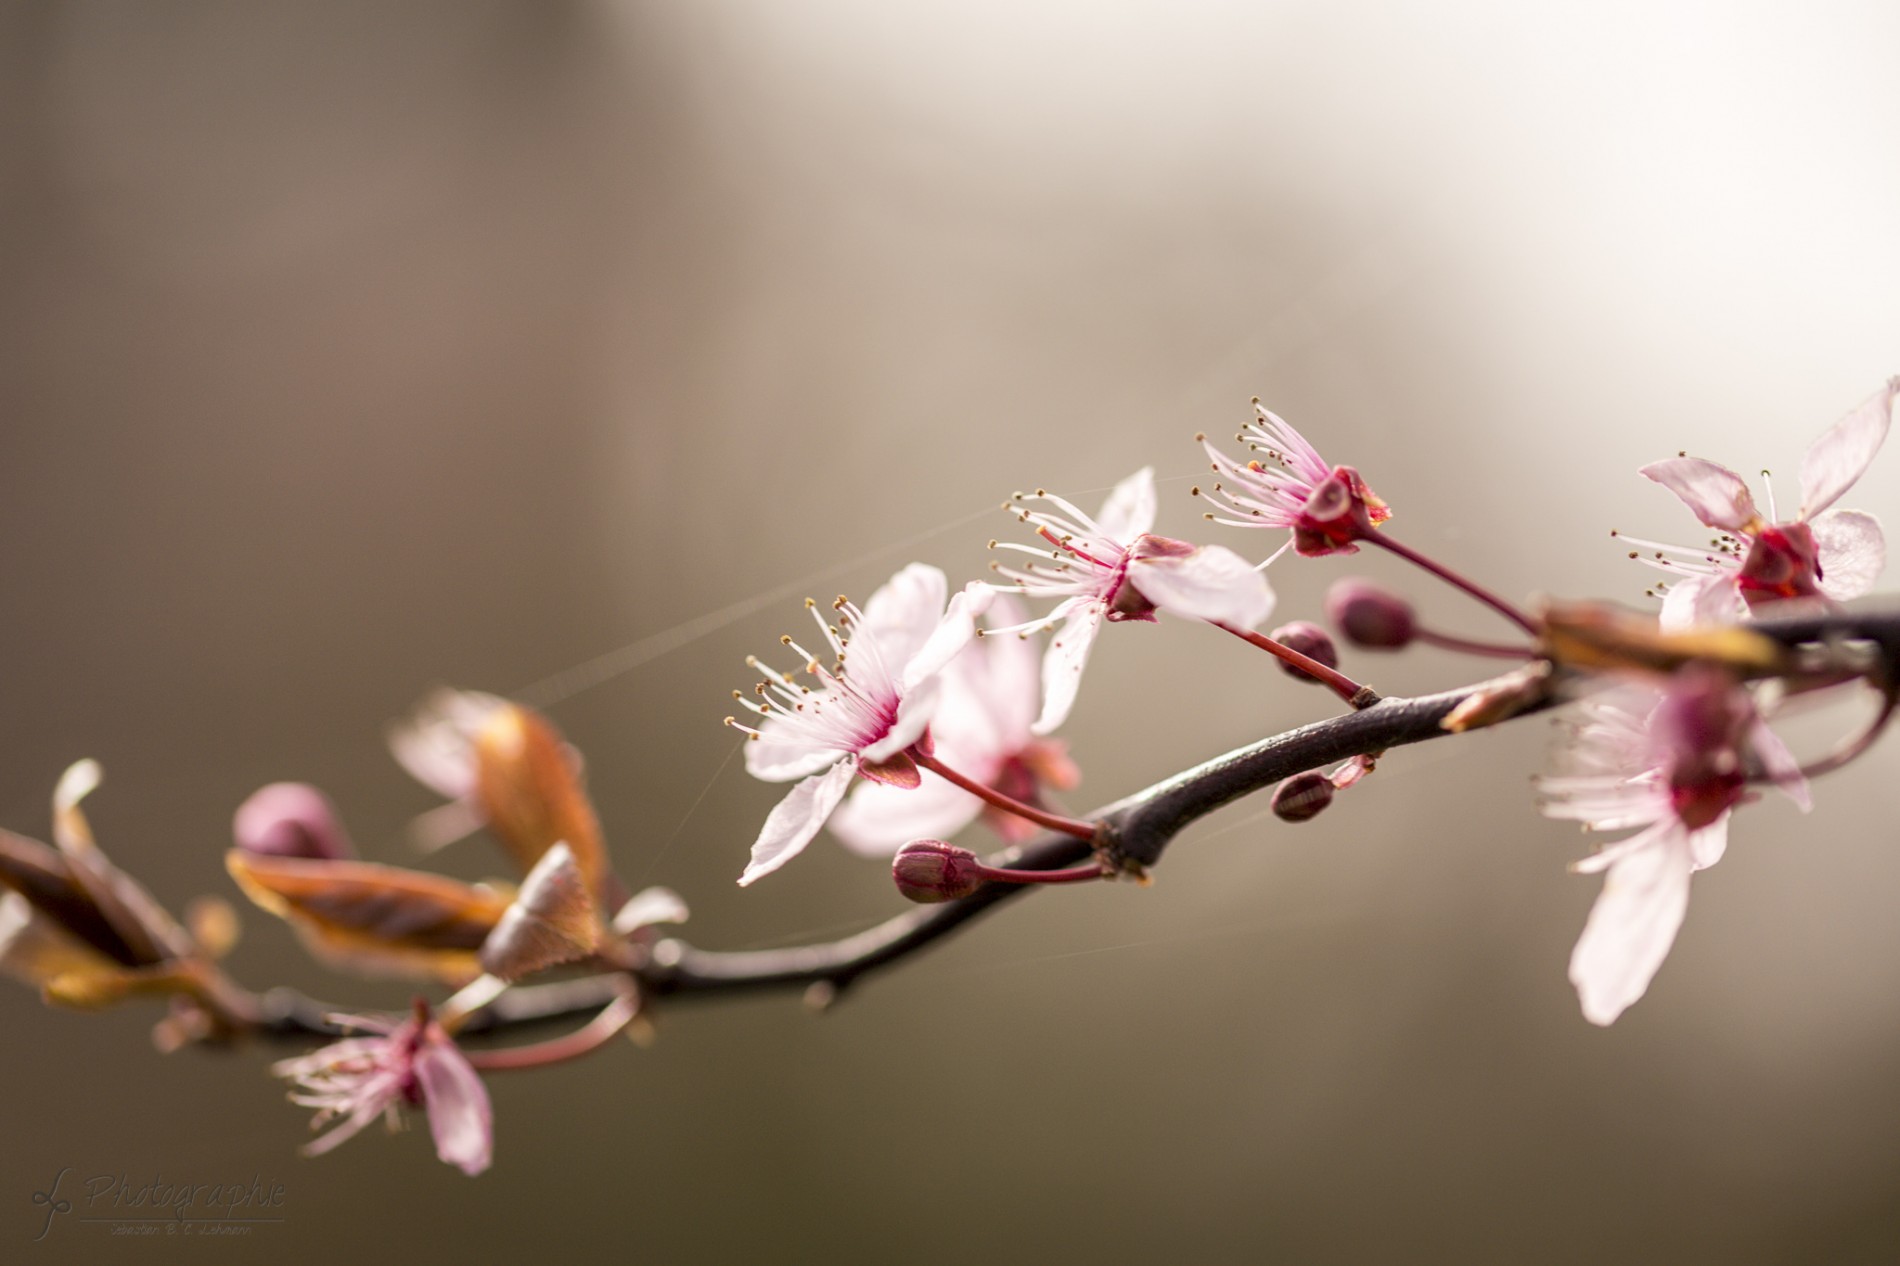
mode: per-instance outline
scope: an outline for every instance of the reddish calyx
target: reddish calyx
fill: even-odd
[[[1742,597],[1751,605],[1782,599],[1820,596],[1819,580],[1822,576],[1817,547],[1810,529],[1804,522],[1765,526],[1753,539],[1737,580]]]
[[[1293,529],[1294,552],[1309,557],[1356,552],[1357,541],[1368,537],[1377,525],[1391,517],[1391,510],[1367,486],[1355,468],[1348,466],[1336,466],[1328,477],[1315,486],[1299,514]]]

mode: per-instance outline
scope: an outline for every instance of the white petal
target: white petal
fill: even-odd
[[[665,887],[652,887],[635,894],[623,904],[612,920],[614,931],[622,935],[628,935],[641,928],[658,924],[681,924],[690,916],[687,905],[677,893]]]
[[[1726,812],[1711,825],[1690,835],[1689,846],[1695,870],[1699,871],[1713,866],[1725,855],[1728,839],[1728,827],[1731,815]]]
[[[1671,811],[1662,816],[1653,816],[1648,819],[1642,832],[1606,845],[1595,853],[1573,862],[1570,867],[1572,873],[1585,874],[1602,873],[1634,854],[1657,847],[1659,841],[1672,832],[1679,830],[1680,825]]]
[[[1659,618],[1661,628],[1666,631],[1677,631],[1700,625],[1735,624],[1743,618],[1744,609],[1734,573],[1724,570],[1707,575],[1690,577],[1672,582],[1665,595]]]
[[[1032,740],[1031,728],[1040,708],[1040,655],[1034,639],[1011,633],[983,638],[950,663],[943,676],[944,694],[931,727],[939,746],[955,747],[961,755],[976,755],[986,762],[1016,754]],[[998,593],[989,611],[989,624],[1007,628],[1025,623],[1028,615],[1021,603],[1008,593]]]
[[[1204,546],[1183,557],[1163,556],[1131,559],[1127,576],[1137,589],[1159,608],[1186,617],[1227,623],[1249,630],[1271,614],[1276,599],[1263,573],[1238,555],[1220,546]]]
[[[941,691],[941,680],[935,676],[925,679],[900,699],[896,718],[885,737],[863,749],[862,756],[871,762],[882,762],[902,752],[921,737],[932,719]]]
[[[1815,517],[1808,525],[1814,537],[1821,574],[1820,587],[1825,596],[1842,602],[1871,592],[1885,561],[1884,536],[1878,520],[1873,515],[1855,510],[1830,510]]]
[[[1809,519],[1828,508],[1865,472],[1886,437],[1891,421],[1892,404],[1900,379],[1894,379],[1861,404],[1819,438],[1805,455],[1801,472],[1803,499],[1801,519]]]
[[[1155,523],[1157,503],[1152,467],[1145,467],[1115,486],[1095,519],[1103,534],[1124,546],[1151,529]]]
[[[893,681],[900,679],[904,666],[919,652],[943,619],[948,585],[943,572],[936,567],[914,562],[899,571],[873,594],[862,610],[864,616],[856,634],[873,638],[877,653]]]
[[[750,776],[772,783],[794,781],[822,771],[849,754],[842,749],[813,748],[809,744],[786,741],[780,728],[769,717],[760,727],[759,737],[748,741],[745,746],[745,765]]]
[[[991,585],[978,581],[969,584],[950,599],[948,607],[927,639],[905,664],[901,674],[901,686],[907,691],[925,678],[939,673],[967,647],[975,637],[976,619],[990,608],[997,592]]]
[[[819,832],[848,789],[857,772],[855,760],[841,761],[827,773],[808,778],[798,784],[770,813],[752,850],[750,862],[738,882],[744,887],[777,869],[801,852]]]
[[[1098,603],[1087,603],[1076,608],[1054,638],[1043,659],[1043,706],[1041,714],[1031,730],[1038,735],[1046,735],[1060,726],[1071,710],[1092,645],[1104,619],[1104,608]]]
[[[434,691],[407,717],[390,725],[386,736],[391,753],[413,778],[451,800],[473,797],[477,772],[472,737],[496,710],[507,705],[500,697],[485,693],[444,688]]]
[[[1801,771],[1800,764],[1782,741],[1763,720],[1757,718],[1750,730],[1748,740],[1763,773],[1772,781],[1805,813],[1812,809],[1812,801],[1807,780]]]
[[[1639,473],[1673,491],[1704,524],[1727,531],[1740,530],[1759,517],[1745,482],[1729,468],[1700,458],[1678,457],[1644,466]]]
[[[1685,915],[1694,860],[1688,837],[1678,829],[1660,836],[1649,846],[1624,855],[1610,870],[1570,960],[1569,977],[1577,989],[1586,1019],[1606,1026],[1643,995],[1671,947]]]
[[[920,786],[910,790],[863,780],[830,818],[829,830],[851,850],[863,856],[888,857],[906,843],[919,838],[948,839],[976,819],[984,802],[926,770]],[[959,772],[972,773],[958,765]]]
[[[465,800],[452,800],[416,816],[409,824],[406,833],[412,846],[422,853],[432,853],[471,835],[483,827],[485,820],[482,813],[472,802]]]
[[[1041,668],[1033,640],[1008,633],[1002,636],[982,640],[982,662],[984,666],[982,697],[996,723],[997,740],[1014,755],[1030,742],[1030,732],[1041,697]],[[990,622],[1006,627],[1027,620],[1021,603],[1001,592],[990,610]],[[963,656],[963,663],[969,663],[970,656]]]

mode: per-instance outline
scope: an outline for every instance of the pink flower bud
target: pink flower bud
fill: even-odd
[[[1316,816],[1332,802],[1335,792],[1333,781],[1319,771],[1306,771],[1284,780],[1275,790],[1271,798],[1270,806],[1275,815],[1288,822],[1304,822]]]
[[[974,852],[940,841],[927,839],[909,842],[893,858],[893,878],[900,893],[909,900],[920,903],[942,903],[969,896],[983,886],[982,867]]]
[[[1337,668],[1339,664],[1337,648],[1331,636],[1319,625],[1305,621],[1295,621],[1276,628],[1267,636],[1329,668]],[[1280,661],[1280,667],[1289,675],[1301,680],[1318,681],[1291,662]]]
[[[312,786],[298,783],[273,783],[258,789],[237,809],[232,828],[238,848],[248,853],[302,859],[341,860],[355,857],[355,851],[327,798]]]
[[[1366,648],[1396,650],[1408,645],[1415,635],[1415,619],[1412,605],[1401,597],[1362,578],[1347,578],[1335,583],[1328,591],[1324,605],[1329,619],[1352,644]]]

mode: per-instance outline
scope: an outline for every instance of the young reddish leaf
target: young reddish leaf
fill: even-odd
[[[1789,651],[1764,635],[1740,625],[1698,628],[1679,632],[1662,632],[1653,617],[1640,616],[1597,603],[1551,603],[1542,615],[1542,650],[1548,658],[1566,667],[1614,671],[1637,671],[1666,674],[1694,661],[1714,662],[1745,678],[1771,675],[1786,670]]]
[[[75,880],[65,858],[47,845],[0,830],[0,885],[12,890],[48,922],[112,962],[132,968],[153,961],[135,952],[99,911],[84,888]]]
[[[124,971],[127,966],[83,941],[26,899],[16,890],[0,897],[0,970],[32,986],[43,986],[57,977],[87,973],[111,974]]]
[[[191,957],[196,948],[183,928],[143,887],[112,865],[97,845],[79,802],[99,786],[103,773],[96,760],[77,761],[64,772],[55,789],[53,807],[54,838],[71,877],[100,914],[143,964]]]
[[[548,849],[524,883],[521,892],[483,946],[480,959],[485,972],[512,982],[542,969],[586,957],[597,947],[601,928],[597,910],[570,849],[563,841]]]
[[[598,820],[579,778],[572,753],[556,729],[536,712],[511,703],[493,710],[476,737],[477,795],[490,828],[511,852],[524,873],[531,871],[553,844],[566,842],[590,892],[598,894],[607,868]]]
[[[438,875],[361,862],[256,856],[236,849],[227,852],[227,868],[253,902],[293,924],[313,951],[337,965],[370,974],[421,975],[458,983],[479,975],[478,952],[509,906],[507,893],[470,885]]]

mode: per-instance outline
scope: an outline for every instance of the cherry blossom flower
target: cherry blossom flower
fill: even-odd
[[[1067,791],[1080,777],[1061,742],[1037,737],[1032,731],[1039,703],[1037,649],[1027,637],[991,636],[973,641],[943,670],[941,696],[929,729],[936,756],[955,770],[1014,799],[1038,805],[1041,785]],[[925,770],[920,786],[908,790],[873,781],[860,782],[830,820],[830,830],[852,850],[864,855],[887,857],[908,841],[924,837],[948,838],[980,817],[1007,842],[1019,842],[1036,834],[1040,828],[1020,817],[997,808]],[[1018,625],[1027,617],[1022,605],[1007,593],[998,593],[989,614],[998,625]]]
[[[293,1082],[292,1102],[318,1109],[311,1128],[320,1128],[340,1117],[341,1124],[304,1147],[306,1155],[319,1155],[334,1149],[380,1116],[394,1129],[400,1125],[402,1105],[421,1106],[426,1110],[439,1158],[472,1176],[487,1170],[492,1160],[492,1109],[481,1078],[420,1000],[413,1014],[399,1023],[359,1016],[332,1016],[337,1022],[370,1032],[371,1036],[347,1038],[310,1054],[274,1064],[272,1072]]]
[[[998,629],[991,632],[1025,632],[1064,623],[1045,655],[1043,667],[1044,703],[1031,732],[1045,736],[1060,725],[1071,709],[1092,644],[1104,622],[1155,621],[1157,610],[1249,629],[1270,615],[1275,597],[1262,575],[1232,551],[1150,535],[1157,508],[1152,468],[1144,468],[1114,487],[1098,516],[1091,517],[1065,499],[1042,490],[1018,496],[1005,507],[1034,528],[1046,546],[992,542],[992,547],[1030,554],[1034,560],[1020,567],[991,566],[1025,595],[1061,599],[1048,615],[1018,629]],[[1052,511],[1019,508],[1030,501],[1048,504]]]
[[[386,737],[393,757],[414,778],[449,801],[417,818],[411,832],[422,849],[429,852],[472,834],[482,826],[486,818],[480,802],[477,739],[486,724],[509,705],[506,700],[488,693],[444,688],[435,690],[407,717],[389,726]]]
[[[1893,398],[1900,387],[1897,377],[1829,429],[1808,450],[1801,468],[1802,506],[1793,520],[1777,522],[1771,490],[1767,516],[1759,512],[1742,477],[1715,462],[1683,455],[1643,467],[1639,473],[1673,491],[1702,523],[1720,533],[1703,549],[1621,537],[1638,548],[1630,557],[1684,578],[1659,587],[1664,596],[1660,622],[1670,630],[1696,624],[1734,622],[1758,604],[1791,598],[1849,599],[1869,592],[1885,561],[1884,537],[1877,518],[1862,511],[1830,508],[1867,470],[1890,429]]]
[[[1572,866],[1579,873],[1606,873],[1605,882],[1571,958],[1569,976],[1578,992],[1586,1019],[1607,1026],[1643,995],[1667,954],[1685,915],[1692,873],[1715,864],[1725,852],[1730,812],[1747,798],[1751,774],[1777,783],[1805,811],[1809,806],[1806,783],[1791,755],[1758,715],[1747,693],[1718,673],[1683,670],[1664,693],[1631,686],[1581,704],[1583,716],[1562,756],[1564,774],[1539,780],[1546,816],[1583,822],[1587,830],[1637,830]]]
[[[803,673],[816,679],[816,686],[801,685],[795,672],[775,672],[751,656],[746,662],[769,676],[755,688],[759,703],[735,691],[733,696],[760,718],[756,727],[726,721],[752,737],[746,748],[747,772],[765,781],[798,783],[767,818],[739,884],[746,885],[779,868],[804,849],[824,825],[857,776],[912,791],[921,785],[920,771],[905,751],[923,738],[938,701],[941,671],[975,635],[975,621],[995,596],[991,587],[975,582],[946,603],[947,582],[939,569],[914,563],[900,571],[860,609],[842,597],[833,605],[839,625],[830,625],[811,600],[806,600],[833,660],[828,665],[788,636],[780,640],[804,660]]]
[[[1297,430],[1254,399],[1256,419],[1234,438],[1257,455],[1243,463],[1230,458],[1199,435],[1215,471],[1233,484],[1216,483],[1206,496],[1235,518],[1211,512],[1203,517],[1230,526],[1291,529],[1290,547],[1305,557],[1355,553],[1358,541],[1391,516],[1390,508],[1367,487],[1355,467],[1329,465]]]

